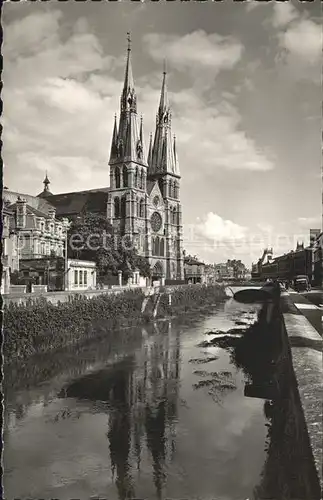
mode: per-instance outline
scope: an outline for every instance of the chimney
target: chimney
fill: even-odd
[[[26,226],[27,206],[27,203],[25,199],[22,199],[19,195],[16,202],[16,227],[19,229],[24,229]]]

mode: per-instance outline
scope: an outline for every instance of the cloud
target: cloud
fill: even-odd
[[[274,27],[283,27],[299,17],[299,14],[295,7],[289,2],[276,2],[273,6],[273,14],[272,23]]]
[[[63,26],[62,12],[53,9],[49,12],[33,13],[4,27],[4,57],[3,88],[4,112],[3,117],[4,133],[3,158],[7,165],[6,184],[12,189],[22,189],[35,193],[35,176],[39,177],[39,185],[42,180],[42,172],[48,171],[53,192],[58,192],[105,186],[109,184],[108,162],[114,113],[118,111],[123,73],[120,69],[121,60],[104,51],[97,36],[91,32],[87,20],[81,17],[73,24]],[[209,102],[206,96],[196,87],[169,93],[173,109],[173,132],[177,135],[180,162],[188,182],[194,178],[196,167],[212,176],[213,168],[265,171],[272,169],[273,165],[244,131],[241,117],[232,104],[224,98],[215,104]],[[221,69],[231,67],[238,61],[242,49],[237,42],[217,35],[206,35],[202,30],[180,38],[159,35],[175,60],[181,60],[183,69],[194,62],[217,72]],[[154,130],[155,118],[160,92],[161,74],[148,73],[138,78],[134,67],[139,113],[143,113],[146,135]],[[149,35],[151,41],[147,46],[161,57],[154,35]],[[202,59],[196,56],[202,48],[206,51]],[[168,87],[173,88],[172,73]],[[193,53],[195,41],[199,49]]]
[[[217,34],[207,34],[202,30],[198,30],[181,37],[180,36],[160,34],[155,33],[147,34],[143,37],[143,41],[151,57],[157,61],[162,61],[165,57],[171,66],[179,70],[188,69],[195,72],[201,69],[211,71],[215,76],[220,70],[233,68],[241,58],[243,50],[243,45],[232,37],[224,37]]]
[[[235,223],[229,220],[224,219],[218,215],[210,211],[203,219],[198,221],[196,225],[196,230],[197,234],[201,235],[207,239],[212,240],[223,240],[227,241],[241,239],[246,236],[246,228]]]
[[[304,79],[314,81],[320,84],[321,75],[322,37],[322,30],[321,25],[308,18],[294,7],[291,3],[287,2],[281,3],[276,2],[273,6],[273,13],[271,21],[273,27],[278,30],[277,35],[279,45],[282,51],[280,56],[289,69],[297,79]]]

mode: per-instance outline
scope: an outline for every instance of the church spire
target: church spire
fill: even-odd
[[[131,57],[131,39],[129,31],[127,34],[128,45],[127,50],[126,68],[125,71],[124,84],[122,93],[121,98],[121,112],[132,111],[136,112],[136,97],[132,70]]]
[[[165,113],[165,112],[169,111],[169,106],[167,89],[166,76],[167,75],[166,68],[166,63],[164,60],[163,71],[163,76],[161,93],[159,106],[158,113],[159,118],[162,118]]]
[[[176,176],[180,176],[177,161],[176,163],[174,146],[171,134],[171,113],[168,99],[166,79],[166,68],[164,63],[162,84],[159,104],[156,122],[156,128],[153,149],[152,147],[151,161],[149,164],[149,175],[153,176],[157,174],[171,174]]]

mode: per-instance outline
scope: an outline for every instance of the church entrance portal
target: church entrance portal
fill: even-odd
[[[158,261],[154,266],[152,270],[152,282],[155,281],[160,281],[163,276],[164,276],[162,263]]]

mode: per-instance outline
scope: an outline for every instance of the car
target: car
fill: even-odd
[[[311,288],[308,277],[305,275],[298,275],[300,276],[296,276],[294,280],[294,287],[295,291],[299,292],[306,291],[310,291]]]

